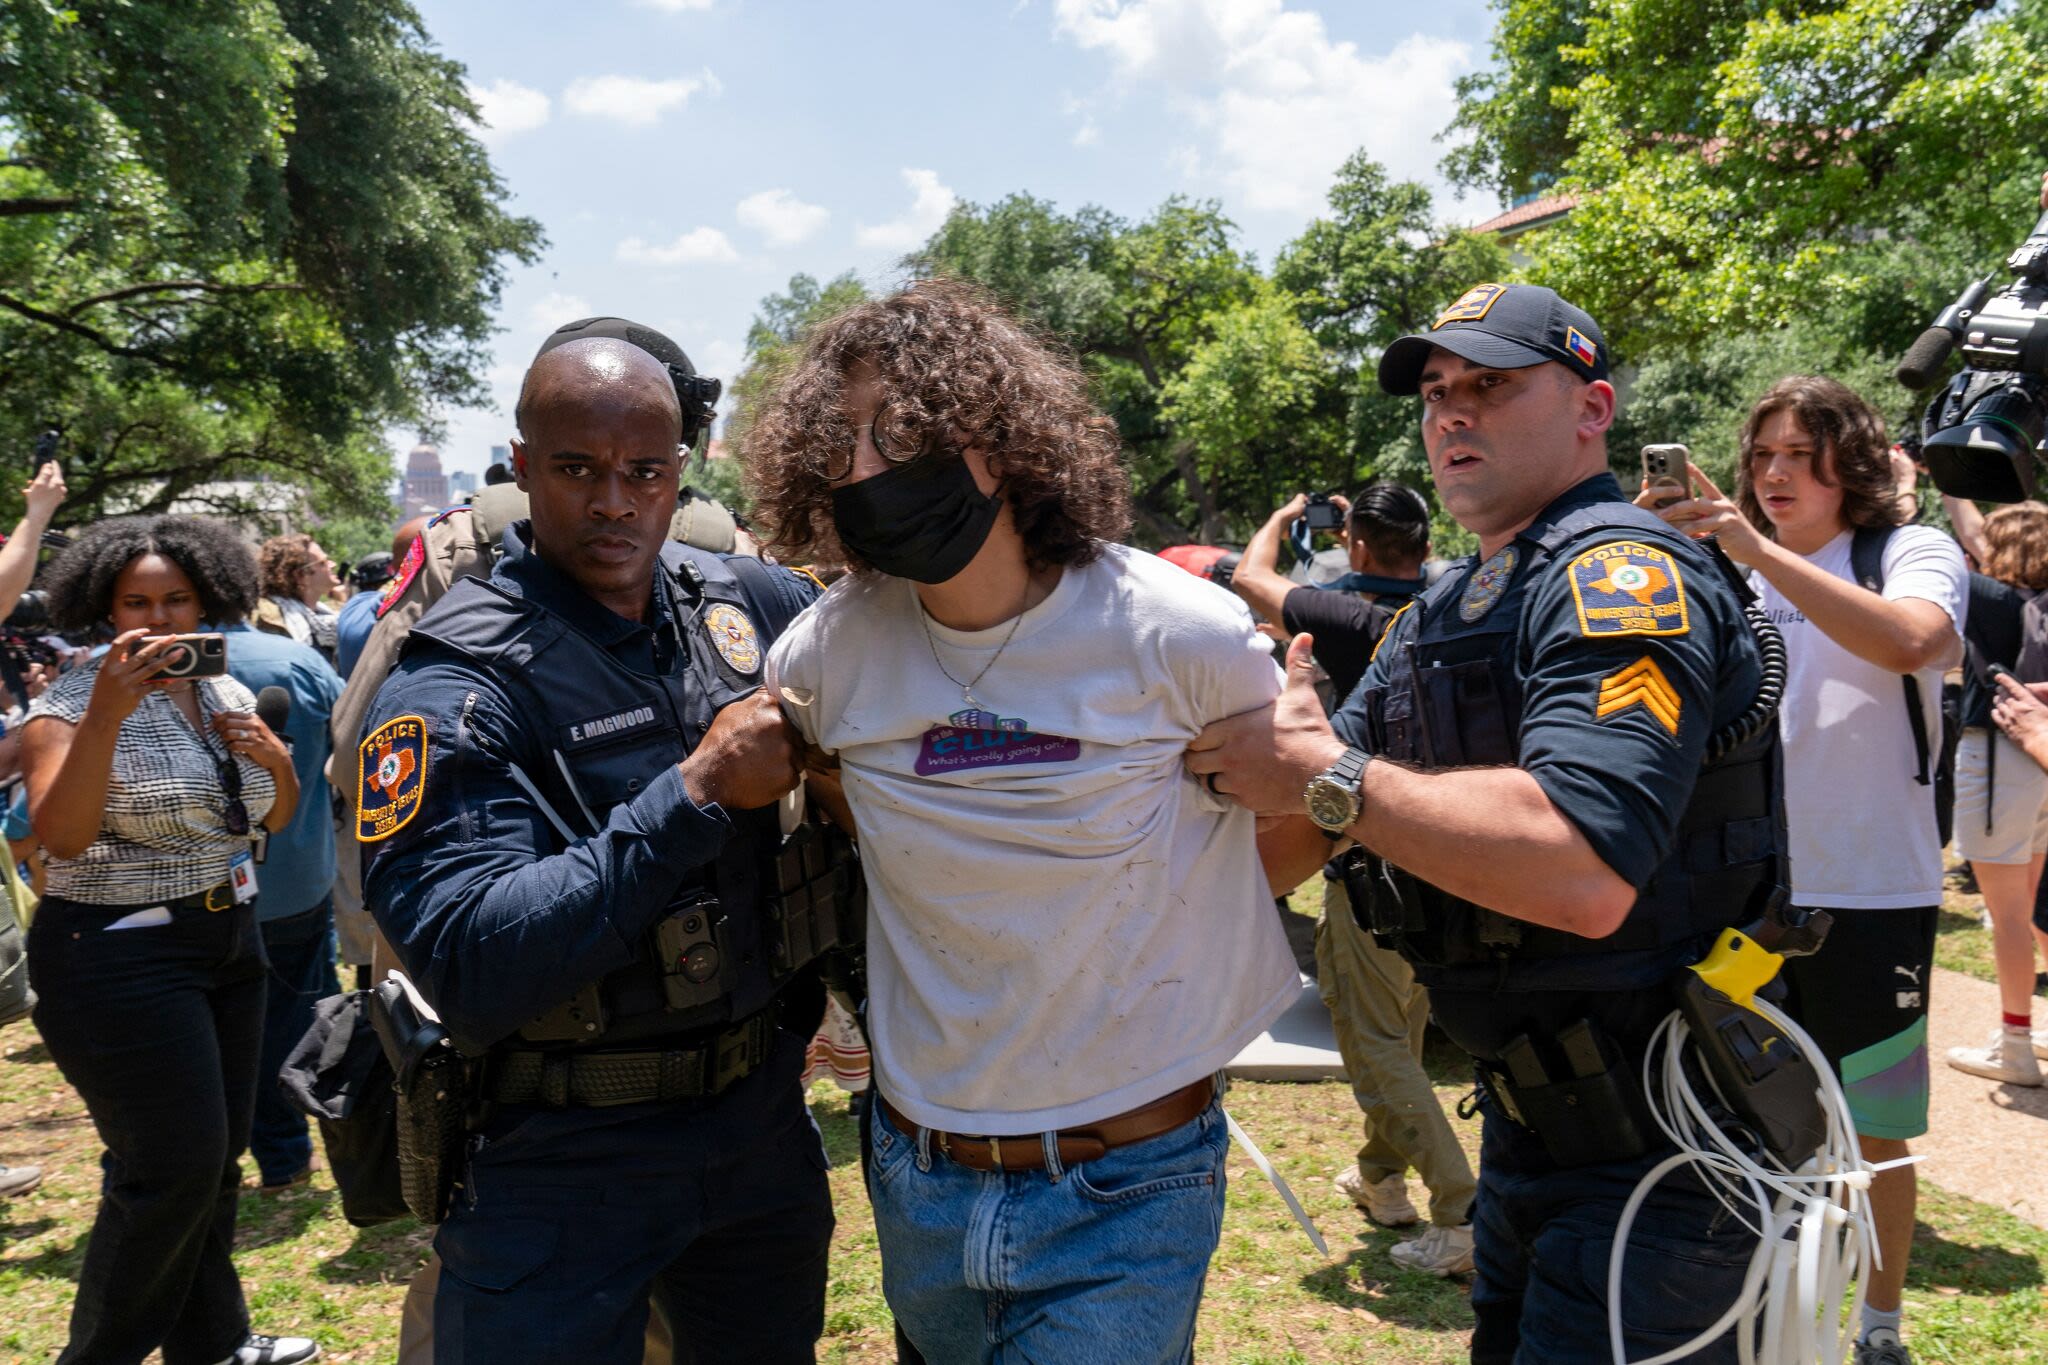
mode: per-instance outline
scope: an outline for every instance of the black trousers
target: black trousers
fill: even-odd
[[[799,1085],[807,1039],[779,1030],[771,1060],[714,1100],[558,1110],[505,1106],[472,1135],[463,1186],[435,1241],[444,1266],[435,1299],[436,1365],[639,1365],[643,1359],[650,1298],[659,1304],[674,1336],[676,1365],[809,1365],[823,1329],[829,1246],[834,1224],[822,1146]]]
[[[70,1339],[58,1365],[135,1365],[160,1346],[165,1365],[217,1365],[249,1335],[248,1313],[231,1254],[240,1176],[239,1159],[248,1142],[254,1106],[265,997],[265,958],[251,907],[178,913],[170,924],[111,931],[106,926],[137,908],[92,905],[45,897],[30,932],[27,951],[40,998],[34,1020],[63,1075],[82,1095],[104,1146],[102,1192],[73,1304]]]

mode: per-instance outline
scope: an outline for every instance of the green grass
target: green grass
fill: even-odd
[[[1346,1086],[1238,1084],[1230,1106],[1301,1197],[1332,1247],[1329,1260],[1317,1256],[1276,1195],[1237,1150],[1231,1155],[1228,1211],[1200,1322],[1197,1359],[1243,1365],[1370,1360],[1393,1365],[1464,1360],[1471,1324],[1467,1286],[1401,1270],[1386,1255],[1398,1235],[1370,1226],[1331,1186],[1360,1139],[1358,1114]],[[97,1198],[97,1146],[84,1112],[28,1026],[0,1033],[0,1162],[41,1162],[50,1174],[40,1192],[0,1205],[0,1365],[49,1361],[61,1346],[83,1242]],[[411,1222],[360,1231],[347,1226],[324,1170],[308,1186],[279,1196],[248,1195],[241,1206],[237,1257],[260,1329],[314,1335],[336,1362],[390,1360],[404,1283],[423,1258],[429,1233]],[[1977,1364],[2048,1360],[2048,1232],[1983,1205],[1927,1187],[1908,1287],[1908,1331],[1917,1361]],[[812,1097],[835,1167],[831,1179],[838,1213],[822,1360],[886,1362],[894,1352],[873,1233],[857,1169],[854,1128],[843,1093],[820,1085]],[[1974,900],[1961,898],[1944,922],[1944,966],[1976,960]],[[1447,1108],[1465,1091],[1463,1064],[1449,1048],[1436,1048],[1427,1059]],[[1470,1149],[1477,1143],[1477,1121],[1452,1120]]]

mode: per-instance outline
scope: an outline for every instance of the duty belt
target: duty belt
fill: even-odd
[[[759,1067],[770,1056],[778,1013],[772,1006],[694,1046],[659,1050],[586,1052],[509,1049],[493,1053],[486,1066],[485,1098],[501,1103],[551,1107],[604,1107],[695,1098],[718,1094]]]

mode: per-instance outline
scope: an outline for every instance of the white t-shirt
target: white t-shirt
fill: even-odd
[[[1149,554],[1112,545],[1093,564],[1067,569],[1049,598],[1026,613],[998,659],[1010,622],[981,632],[953,631],[926,617],[910,581],[869,574],[845,578],[796,620],[770,651],[769,675],[803,736],[840,759],[869,885],[869,1022],[877,1084],[918,1125],[961,1133],[1026,1133],[1085,1124],[1140,1106],[1221,1068],[1296,998],[1299,978],[1256,856],[1252,815],[1211,795],[1182,768],[1185,746],[1206,723],[1271,702],[1281,682],[1268,648],[1229,593]],[[987,712],[963,712],[962,691],[936,664],[926,625],[947,670],[973,686]]]
[[[1816,627],[1760,574],[1751,573],[1750,582],[1786,641],[1789,674],[1779,719],[1783,742],[1793,901],[1802,906],[1849,909],[1923,907],[1941,903],[1943,863],[1932,786],[1917,783],[1917,756],[1900,677],[1847,651]],[[1966,616],[1968,573],[1960,548],[1950,536],[1932,527],[1908,525],[1893,532],[1883,552],[1884,598],[1929,600],[1947,613],[1960,636]],[[1943,667],[1929,667],[1916,674],[1931,747],[1938,753]],[[1817,567],[1852,583],[1851,531],[1845,531],[1806,559]]]

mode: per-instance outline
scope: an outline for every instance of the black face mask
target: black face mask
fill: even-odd
[[[1003,502],[1000,496],[982,494],[963,458],[944,454],[919,458],[833,491],[833,520],[841,543],[865,563],[886,574],[929,584],[941,583],[955,577],[970,563],[988,538]]]

